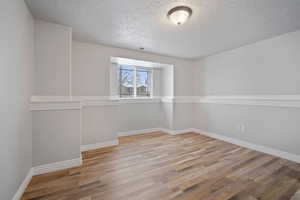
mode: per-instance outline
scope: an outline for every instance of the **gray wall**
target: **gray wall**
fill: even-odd
[[[101,45],[91,44],[75,41],[72,42],[72,96],[110,96],[110,75],[111,65],[110,56],[129,58],[174,65],[160,70],[160,91],[158,93],[163,96],[188,96],[193,95],[193,82],[191,81],[193,72],[193,66],[191,61],[156,55],[135,51],[117,48],[108,47]],[[177,122],[176,129],[190,128],[188,121],[192,115],[190,108],[186,113],[181,106],[176,106],[176,113],[181,116],[173,118],[173,103],[121,103],[118,108],[113,109],[112,107],[104,108],[107,106],[89,107],[83,108],[82,123],[83,121],[82,138],[82,144],[91,144],[103,142],[110,140],[116,139],[116,131],[121,132],[145,129],[158,128],[173,128],[173,119]],[[118,124],[116,125],[113,117],[117,111],[118,115]],[[112,118],[112,123],[107,120]]]
[[[33,112],[33,166],[37,166],[56,162],[69,160],[79,158],[80,156],[80,109],[76,110],[38,111]]]
[[[172,129],[179,130],[193,128],[193,114],[194,104],[190,103],[175,103],[173,107],[174,111],[173,116],[173,125]]]
[[[117,133],[119,130],[119,124],[120,110],[119,105],[109,105],[104,106],[91,106],[82,108],[82,127],[81,144],[83,145],[94,144],[114,140],[117,138]]]
[[[300,94],[300,31],[297,31],[236,49],[218,54],[196,62],[194,81],[194,91],[195,95],[291,95]],[[204,130],[263,145],[295,154],[300,154],[300,128],[299,124],[300,114],[300,108],[269,107],[265,106],[206,104],[195,104],[194,117],[194,127]],[[241,125],[244,125],[244,131],[241,130]]]
[[[196,104],[195,111],[195,121],[196,119],[195,127],[199,129],[205,130],[245,141],[269,147],[298,155],[300,155],[300,133],[299,121],[300,117],[300,108],[292,108],[256,106],[232,105],[210,104]],[[238,125],[245,125],[245,131],[241,132]]]
[[[69,68],[71,64],[70,60],[71,58],[71,44],[72,40],[71,35],[71,28],[69,27],[37,20],[35,20],[35,89],[34,94],[37,95],[56,96],[60,96],[69,95],[70,90],[69,85]]]
[[[156,102],[152,102],[154,103],[121,103],[120,108],[120,116],[121,118],[119,126],[119,131],[127,131],[138,130],[156,128],[162,127],[162,117],[161,104]]]
[[[35,88],[34,95],[47,96],[69,96],[71,89],[70,80],[71,48],[71,28],[64,26],[37,20],[35,20]],[[80,157],[80,149],[81,137],[80,133],[81,129],[81,113],[80,109],[75,110],[51,109],[45,109],[42,111],[33,111],[33,166],[37,166],[57,162],[75,159]],[[56,102],[47,102],[50,106]],[[64,104],[68,104],[68,101],[61,103]]]
[[[1,160],[0,169],[0,200],[6,200],[11,199],[29,171],[32,165],[32,139],[31,114],[29,110],[29,99],[32,93],[32,87],[34,59],[33,50],[34,31],[32,18],[24,2],[20,0],[2,0],[0,3],[1,10],[0,15],[0,22],[1,26],[0,31],[0,95],[0,107],[1,113],[0,117],[1,125],[0,156]]]
[[[299,76],[300,52],[300,31],[297,31],[259,42],[233,50],[221,53],[217,55],[208,57],[203,60],[199,60],[195,74],[196,95],[265,95],[288,94],[300,94],[300,80]]]
[[[72,96],[110,96],[110,91],[109,82],[111,63],[110,58],[111,56],[129,58],[133,59],[149,61],[157,63],[169,64],[174,65],[174,82],[174,88],[171,87],[172,91],[165,95],[186,96],[193,95],[193,85],[191,79],[193,72],[192,68],[193,68],[192,62],[188,60],[180,59],[141,52],[118,48],[107,47],[102,45],[91,44],[75,41],[73,41],[72,46]]]

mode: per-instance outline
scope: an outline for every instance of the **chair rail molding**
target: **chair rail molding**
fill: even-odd
[[[195,103],[209,103],[220,104],[239,105],[260,106],[282,107],[300,107],[300,95],[233,95],[231,96],[200,96],[196,98]]]
[[[224,95],[213,96],[207,95],[209,96],[168,96],[148,98],[126,98],[122,99],[110,96],[31,96],[30,107],[31,111],[52,110],[60,110],[81,109],[82,107],[97,106],[117,106],[121,104],[138,103],[190,103],[197,104],[195,103],[234,105],[257,106],[285,107],[293,107],[300,108],[300,95],[230,95],[232,96]]]

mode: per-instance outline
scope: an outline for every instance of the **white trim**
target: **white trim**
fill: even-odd
[[[113,96],[71,96],[71,99],[74,101],[82,101],[80,102],[85,101],[116,101],[119,99]]]
[[[174,96],[165,96],[161,98],[161,102],[166,103],[173,103],[175,98]]]
[[[199,97],[197,96],[177,96],[173,97],[174,99],[174,103],[196,103],[199,99]]]
[[[67,48],[68,62],[68,69],[69,75],[68,73],[69,79],[68,86],[69,91],[68,92],[69,96],[72,96],[72,52],[71,54],[72,50],[72,28],[70,27],[69,29],[67,42],[68,50]]]
[[[31,103],[30,106],[30,110],[33,111],[39,111],[56,110],[77,110],[81,109],[81,106],[80,102],[52,102],[46,103],[46,102],[44,103]]]
[[[51,110],[60,110],[81,109],[82,107],[101,106],[117,106],[121,104],[136,103],[159,103],[161,102],[161,98],[157,97],[143,98],[126,98],[122,99],[114,97],[106,96],[32,96],[31,99],[30,108],[32,111]]]
[[[167,133],[171,135],[175,135],[182,134],[186,133],[193,132],[194,129],[191,128],[187,129],[175,130],[163,128],[161,128],[160,131]]]
[[[247,148],[268,154],[299,163],[300,163],[300,155],[298,155],[286,152],[269,147],[248,142],[233,138],[210,132],[194,128],[191,128],[179,130],[175,130],[163,128],[151,128],[153,129],[132,130],[134,131],[120,132],[118,133],[118,137],[123,136],[127,136],[143,134],[160,131],[167,133],[171,135],[175,135],[192,132],[205,135],[211,137],[234,144]],[[104,147],[118,145],[118,144],[119,143],[110,141],[108,142],[103,143],[88,145],[84,145],[81,147],[81,151],[85,151],[93,149],[103,148]]]
[[[99,106],[117,106],[121,104],[117,101],[84,101],[80,104],[84,107],[90,107],[94,106],[92,107]]]
[[[260,106],[283,107],[295,107],[299,108],[300,106],[300,95],[234,95],[230,96],[178,96],[162,97],[161,101],[164,103],[206,103],[215,104],[236,105]]]
[[[116,106],[120,104],[119,99],[115,98],[117,97],[105,96],[73,96],[71,97],[73,101],[80,101],[82,106],[84,107],[99,106]]]
[[[119,102],[123,104],[134,103],[160,103],[161,101],[161,99],[156,97],[149,97],[141,98],[137,97],[135,98],[122,98],[118,99],[121,101]]]
[[[98,143],[95,144],[81,145],[80,150],[82,152],[90,150],[98,149],[106,147],[115,146],[116,146],[120,143],[119,142],[118,139],[114,140]]]
[[[120,100],[114,96],[35,96],[35,95],[31,97],[31,102],[35,103],[46,102],[74,102],[91,101],[115,101]]]
[[[154,70],[153,68],[149,71],[151,71],[150,75],[151,73],[151,85],[150,96],[153,97],[154,95]],[[149,83],[149,80],[148,81]]]
[[[117,133],[118,137],[124,136],[128,136],[135,135],[144,134],[154,132],[160,131],[163,129],[159,128],[150,128],[152,129],[147,129],[135,130],[129,131],[119,132]]]
[[[300,108],[300,95],[251,95],[253,96],[245,95],[238,95],[234,96],[172,96],[144,98],[119,98],[107,96],[31,96],[31,110],[54,110],[75,109],[79,109],[83,106],[108,106],[124,104],[129,103],[160,103],[158,102],[167,103],[203,103],[233,105],[261,106],[282,107],[293,107]]]
[[[165,128],[151,128],[149,129],[133,130],[130,131],[120,132],[117,133],[118,137],[127,136],[137,135],[150,133],[155,132],[161,131],[162,132],[167,133],[171,135],[176,135],[185,133],[189,132],[193,132],[194,129],[190,128],[191,129],[174,130]]]
[[[286,101],[299,101],[300,99],[300,95],[234,95],[216,96],[210,95],[212,96],[197,96],[199,97],[208,99],[213,100],[225,100],[223,99],[232,100],[237,100],[235,99],[242,100],[263,100]]]
[[[173,66],[174,65],[163,63],[159,63],[151,61],[140,60],[136,59],[121,57],[112,57],[114,56],[110,57],[110,62],[113,63],[120,65],[123,65],[138,66],[138,67],[143,66],[145,68],[161,68],[169,66]]]
[[[252,143],[229,137],[215,133],[210,132],[201,130],[199,129],[193,129],[192,128],[193,132],[201,134],[214,138],[224,141],[241,146],[247,148],[257,151],[261,152],[275,156],[292,161],[299,163],[300,163],[300,155],[298,155],[275,149],[270,147],[265,146]]]
[[[22,197],[24,193],[32,178],[33,174],[33,169],[31,168],[23,181],[19,187],[12,200],[20,200]]]
[[[260,106],[282,107],[295,107],[299,108],[300,106],[300,95],[251,95],[253,96],[245,95],[238,95],[236,96],[205,96],[199,97],[195,99],[195,103],[211,103],[218,104],[239,105]]]
[[[59,162],[51,163],[43,165],[33,167],[33,175],[38,175],[42,174],[56,171],[71,168],[76,167],[82,165],[82,159],[81,157],[70,160],[60,161]]]
[[[137,94],[136,96],[137,92],[137,80],[136,82],[137,76],[136,78],[137,74],[137,67],[135,66],[133,66],[134,68],[133,83],[134,94],[134,98],[136,98]],[[121,81],[121,78],[120,79]]]
[[[70,96],[31,96],[31,103],[36,103],[53,102],[69,102],[73,101],[73,98]]]

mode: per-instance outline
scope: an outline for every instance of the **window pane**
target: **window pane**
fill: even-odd
[[[123,97],[130,97],[134,96],[134,68],[129,66],[124,66],[120,67],[120,73],[119,77],[120,85],[119,84],[120,96]]]
[[[136,82],[137,92],[137,96],[150,96],[151,92],[150,90],[151,88],[151,71],[141,70],[138,69],[136,72]]]

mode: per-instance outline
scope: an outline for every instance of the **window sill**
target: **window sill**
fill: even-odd
[[[134,98],[119,98],[117,99],[121,102],[119,103],[157,103],[161,102],[161,98],[155,97],[136,97]]]

